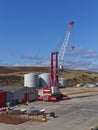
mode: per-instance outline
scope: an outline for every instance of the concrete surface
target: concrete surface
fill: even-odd
[[[33,102],[31,103],[27,106],[23,105],[19,106],[17,106],[17,109],[26,108],[30,108],[28,107],[33,106],[37,109],[45,109],[47,113],[54,112],[55,112],[56,116],[56,118],[51,118],[48,114],[47,118],[48,118],[47,122],[42,123],[40,122],[34,122],[30,121],[22,124],[17,125],[13,125],[9,124],[0,123],[0,130],[90,130],[92,126],[98,126],[98,97],[97,92],[98,94],[98,87],[93,93],[89,92],[87,92],[79,94],[80,93],[72,94],[73,95],[69,94],[72,99],[58,102],[57,103],[49,102]]]

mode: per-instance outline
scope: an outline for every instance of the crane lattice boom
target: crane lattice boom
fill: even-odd
[[[69,21],[69,26],[66,34],[61,48],[59,54],[59,64],[61,68],[62,66],[62,64],[64,57],[67,47],[69,40],[70,36],[74,23],[72,20],[70,23]]]

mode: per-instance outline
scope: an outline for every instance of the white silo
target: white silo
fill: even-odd
[[[28,73],[30,74],[24,74],[24,86],[29,87],[38,87],[39,83],[39,76],[38,75],[33,73]]]
[[[48,73],[42,73],[44,74],[40,74],[39,77],[39,87],[45,88],[49,86],[50,78],[50,74]]]
[[[59,87],[66,87],[67,83],[65,78],[60,78],[58,79]]]

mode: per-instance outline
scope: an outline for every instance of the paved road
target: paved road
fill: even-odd
[[[48,121],[46,123],[28,122],[15,126],[17,125],[14,125],[0,124],[0,130],[91,130],[89,129],[93,126],[97,126],[98,124],[98,95],[92,95],[90,96],[79,96],[75,97],[70,100],[62,101],[56,103],[48,102],[38,102],[30,103],[29,106],[25,106],[27,107],[32,106],[32,105],[39,109],[45,108],[46,110],[46,112],[55,112],[57,117],[58,118],[52,118],[48,116]]]

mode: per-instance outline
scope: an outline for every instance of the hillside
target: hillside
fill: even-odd
[[[23,86],[24,80],[24,74],[29,73],[35,73],[39,74],[44,73],[49,73],[49,68],[47,67],[2,67],[1,65],[0,70],[0,86]],[[94,72],[83,71],[79,70],[67,70],[69,69],[65,70],[67,69],[63,70],[60,74],[60,77],[66,78],[68,85],[69,86],[76,85],[78,83],[93,83],[98,82],[98,73]]]

